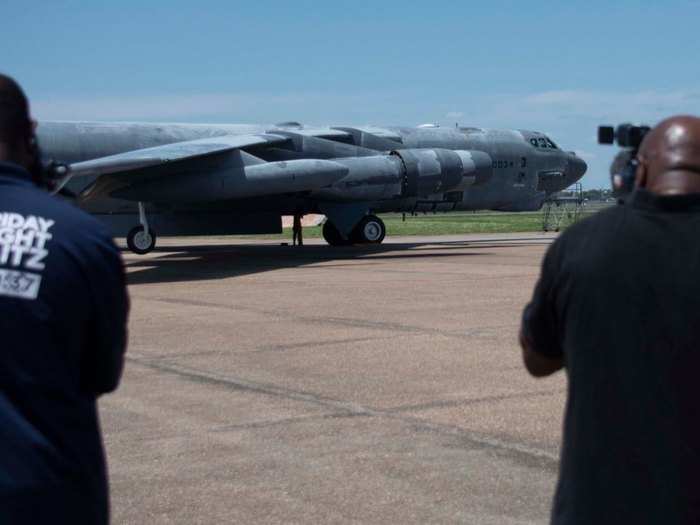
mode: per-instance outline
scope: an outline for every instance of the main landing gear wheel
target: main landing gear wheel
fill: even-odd
[[[372,215],[368,215],[360,221],[353,231],[352,235],[353,241],[362,244],[379,244],[384,240],[386,233],[386,228],[384,222],[376,216]]]
[[[151,228],[149,228],[147,233],[144,226],[136,226],[127,234],[127,245],[132,252],[141,255],[146,254],[152,251],[155,247],[157,237],[155,231]]]
[[[332,222],[327,220],[324,224],[322,232],[323,236],[327,243],[331,246],[346,246],[352,243],[350,242],[352,241],[344,239],[337,228]]]

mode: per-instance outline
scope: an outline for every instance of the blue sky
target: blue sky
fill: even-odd
[[[564,148],[577,151],[590,163],[585,187],[608,187],[607,169],[615,148],[595,145],[596,125],[626,121],[654,122],[675,113],[700,113],[700,0],[654,2],[523,2],[404,2],[244,1],[103,2],[2,0],[3,30],[0,34],[0,70],[17,78],[24,85],[38,119],[272,123],[290,119],[312,124],[439,124],[532,129],[548,132]]]

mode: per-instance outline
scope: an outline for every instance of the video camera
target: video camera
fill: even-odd
[[[623,150],[618,153],[611,166],[610,171],[613,195],[621,200],[633,190],[638,162],[636,158],[640,146],[646,134],[650,131],[651,127],[644,125],[639,126],[626,123],[615,127],[611,126],[599,126],[598,131],[598,144],[617,144]]]

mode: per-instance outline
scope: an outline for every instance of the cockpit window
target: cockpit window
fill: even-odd
[[[554,149],[559,149],[557,145],[551,140],[547,137],[539,137],[535,138],[528,139],[532,146],[537,148]]]

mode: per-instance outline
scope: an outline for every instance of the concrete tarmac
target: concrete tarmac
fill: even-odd
[[[553,237],[542,234],[391,238],[382,246],[331,248],[315,240],[303,247],[280,246],[278,242],[203,238],[162,240],[159,250],[147,256],[124,255],[129,273],[132,307],[129,350],[121,388],[99,401],[111,479],[113,523],[152,523],[457,523],[498,525],[546,523],[555,484],[565,388],[564,374],[538,381],[529,377],[522,366],[516,339],[520,316],[537,277],[542,256]]]

